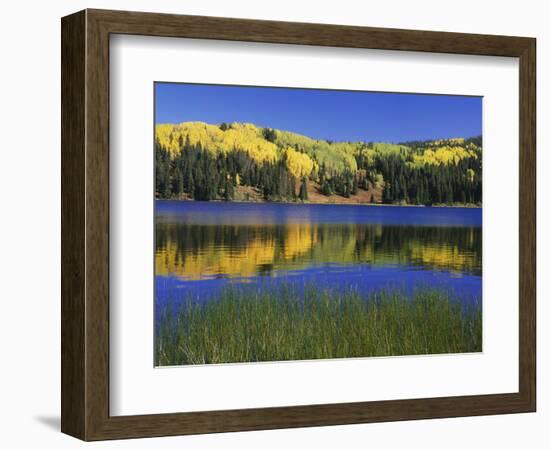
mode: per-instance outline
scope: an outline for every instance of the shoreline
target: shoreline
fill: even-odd
[[[296,205],[315,205],[338,206],[354,206],[377,207],[393,207],[416,208],[457,208],[478,209],[482,209],[483,205],[467,204],[456,204],[452,205],[444,204],[425,205],[415,204],[394,204],[372,203],[348,202],[322,202],[300,201],[295,202],[273,201],[252,201],[240,200],[236,201],[216,200],[201,201],[201,200],[182,199],[172,198],[174,199],[155,198],[154,201],[166,201],[186,203],[216,203],[239,204],[273,204]]]

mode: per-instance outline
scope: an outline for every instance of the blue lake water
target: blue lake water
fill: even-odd
[[[157,200],[155,210],[155,277],[157,306],[187,298],[200,303],[215,299],[221,290],[229,285],[244,289],[262,289],[289,283],[299,288],[310,285],[329,290],[356,289],[365,293],[387,287],[410,291],[417,288],[434,287],[450,291],[460,298],[481,300],[482,282],[482,209],[471,208],[392,207],[357,205],[312,205],[308,204],[189,202]]]

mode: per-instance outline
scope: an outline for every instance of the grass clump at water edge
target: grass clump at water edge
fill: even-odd
[[[186,299],[177,306],[169,304],[160,310],[156,319],[155,362],[156,366],[341,358],[475,352],[482,351],[482,325],[481,304],[476,301],[462,302],[444,290],[418,289],[410,295],[401,290],[382,290],[364,295],[352,289],[340,293],[310,287],[300,290],[287,285],[270,290],[225,287],[217,299],[201,304]]]

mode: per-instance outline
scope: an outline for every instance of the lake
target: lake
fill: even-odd
[[[207,202],[155,200],[155,277],[156,305],[185,298],[198,302],[206,302],[216,297],[220,290],[229,285],[245,289],[252,288],[258,289],[288,283],[301,287],[314,284],[318,288],[337,289],[353,288],[363,293],[385,288],[398,288],[410,292],[420,287],[434,287],[448,290],[465,301],[472,299],[481,300],[482,284],[482,210],[477,208],[445,208],[350,205]]]

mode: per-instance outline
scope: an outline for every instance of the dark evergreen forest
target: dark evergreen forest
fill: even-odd
[[[367,150],[372,147],[372,143],[363,145],[354,155],[357,169],[345,168],[339,171],[329,168],[323,163],[316,162],[316,166],[309,176],[298,179],[290,173],[284,154],[278,161],[259,163],[246,152],[236,149],[223,153],[213,153],[199,144],[192,145],[188,140],[180,143],[180,152],[175,155],[165,148],[157,141],[155,145],[155,167],[156,197],[161,199],[186,198],[197,200],[234,200],[239,186],[255,188],[265,201],[308,201],[308,184],[314,183],[319,193],[327,196],[334,195],[349,197],[357,194],[360,189],[379,189],[382,193],[382,202],[386,204],[410,204],[421,205],[444,204],[482,204],[481,136],[465,140],[466,145],[472,142],[477,150],[475,156],[465,157],[452,164],[413,164],[415,154],[423,153],[430,141],[407,142],[400,144],[406,147],[408,151],[394,152],[376,152],[374,157],[367,157]],[[268,134],[265,138],[270,140],[275,138]]]

